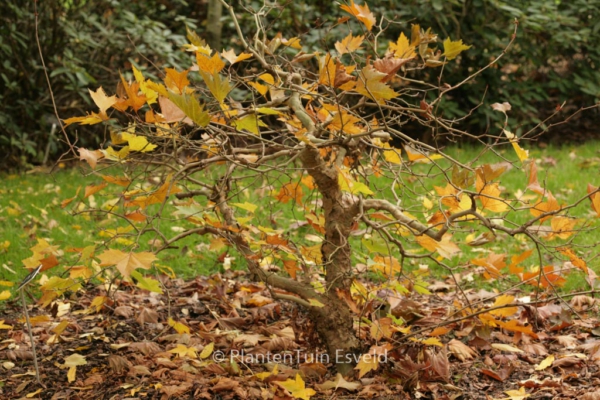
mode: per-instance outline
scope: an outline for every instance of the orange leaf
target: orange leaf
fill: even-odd
[[[179,94],[183,93],[184,88],[190,84],[190,83],[187,77],[189,70],[185,70],[178,73],[175,69],[169,68],[165,68],[166,76],[164,80],[167,87],[168,88]]]
[[[298,205],[302,205],[302,187],[297,183],[293,183],[291,182],[284,185],[280,190],[276,197],[280,202],[285,203],[289,202],[291,200],[295,200]]]
[[[437,251],[443,258],[450,259],[461,251],[459,247],[451,241],[452,235],[447,233],[443,236],[442,240],[438,242],[428,236],[424,235],[416,237],[417,243],[426,249],[430,251]]]
[[[531,214],[536,217],[546,213],[560,210],[561,208],[557,201],[554,197],[551,192],[548,191],[546,195],[548,200],[545,202],[539,202],[530,209]],[[540,219],[540,222],[544,222],[544,221],[552,216],[548,215]]]
[[[350,0],[350,5],[342,5],[341,9],[349,13],[354,16],[365,25],[370,32],[372,28],[376,21],[374,15],[370,11],[368,6],[365,2],[365,5],[361,6],[354,3],[354,0]]]
[[[84,198],[87,198],[103,189],[108,185],[107,182],[103,182],[97,185],[90,185],[86,186],[84,196]]]
[[[486,279],[495,278],[500,278],[501,274],[500,270],[506,266],[505,260],[506,254],[496,254],[492,252],[484,260],[483,258],[473,259],[470,261],[475,265],[482,266],[487,272],[483,274]]]
[[[570,248],[566,247],[563,247],[558,249],[559,252],[564,255],[568,257],[572,264],[583,271],[587,274],[588,272],[588,268],[586,262],[575,254]]]
[[[212,58],[210,58],[200,53],[196,53],[197,62],[200,70],[209,74],[215,74],[220,72],[225,66],[225,64],[220,57],[218,53],[215,53]]]
[[[123,187],[127,187],[131,184],[131,180],[129,178],[125,177],[115,177],[111,176],[101,175],[101,176],[106,182],[115,184]]]
[[[590,197],[592,208],[596,213],[598,218],[599,216],[600,218],[600,192],[593,193]],[[589,184],[588,183],[587,191],[589,195],[594,192],[599,189]]]

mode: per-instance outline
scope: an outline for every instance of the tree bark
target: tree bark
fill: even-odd
[[[214,51],[219,52],[222,50],[221,45],[222,21],[221,23],[222,11],[222,3],[218,0],[209,0],[208,8],[207,21],[207,42]]]

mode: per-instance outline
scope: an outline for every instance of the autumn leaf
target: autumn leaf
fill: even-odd
[[[440,242],[433,239],[426,235],[418,236],[416,238],[417,243],[426,249],[433,252],[437,251],[443,258],[450,259],[456,255],[461,252],[460,248],[455,244],[451,241],[452,235],[450,234],[445,234]]]
[[[205,359],[209,357],[213,352],[215,343],[213,342],[212,342],[207,345],[204,348],[199,355],[200,359]]]
[[[480,196],[476,196],[481,202],[482,206],[482,210],[487,210],[491,212],[505,212],[508,208],[508,204],[500,198],[501,192],[499,188],[499,183],[492,183],[486,185],[480,192]]]
[[[546,203],[541,201],[534,205],[530,210],[530,212],[533,216],[538,217],[544,214],[559,211],[561,208],[558,202],[552,194],[551,192],[547,192],[546,195],[547,199]],[[547,216],[540,218],[540,222],[543,222],[549,218],[551,218],[551,215],[547,215]]]
[[[79,354],[75,353],[65,358],[64,366],[70,368],[67,375],[68,379],[68,382],[73,382],[76,378],[76,367],[82,365],[87,365],[86,357]]]
[[[575,226],[579,223],[578,219],[571,218],[562,216],[553,216],[551,222],[552,232],[546,237],[550,240],[558,236],[561,239],[567,239],[575,233]]]
[[[167,320],[168,325],[177,331],[177,333],[182,334],[188,334],[191,332],[190,331],[189,327],[182,323],[174,320],[173,318],[169,317],[168,322]]]
[[[106,187],[108,183],[104,182],[101,183],[97,185],[90,185],[86,186],[84,196],[84,198],[87,198],[100,191]]]
[[[156,103],[158,96],[158,92],[154,90],[150,87],[148,83],[149,81],[145,79],[141,71],[140,71],[134,66],[132,66],[133,73],[137,83],[139,84],[140,89],[146,98],[146,103],[149,105]]]
[[[233,49],[231,49],[227,51],[223,51],[219,54],[224,58],[232,65],[234,64],[250,58],[252,57],[252,54],[246,53],[242,53],[238,55],[236,55]]]
[[[505,129],[503,131],[506,136],[509,140],[513,147],[520,161],[524,161],[528,159],[529,155],[529,151],[527,150],[522,149],[518,143],[518,138],[511,132]]]
[[[101,151],[97,150],[91,151],[84,148],[79,148],[78,151],[80,155],[80,160],[86,160],[93,170],[94,169],[96,168],[97,162],[100,159],[104,157],[103,153]]]
[[[239,119],[232,120],[232,124],[239,132],[244,130],[254,134],[255,135],[260,135],[259,127],[266,127],[267,125],[263,122],[260,119],[256,114],[249,114]]]
[[[453,41],[449,38],[443,41],[444,51],[442,55],[446,57],[448,60],[452,60],[458,56],[461,52],[468,49],[473,46],[463,44],[462,40]]]
[[[388,100],[398,97],[396,96],[400,95],[383,82],[387,75],[378,71],[372,66],[367,66],[362,69],[359,75],[359,78],[356,82],[355,91],[379,103],[384,103],[384,100]]]
[[[341,41],[335,42],[335,47],[339,54],[341,55],[354,52],[360,48],[364,40],[365,36],[352,36],[352,33],[350,33]]]
[[[174,69],[170,68],[165,68],[166,75],[164,80],[166,87],[176,93],[181,94],[184,92],[184,88],[188,86],[190,82],[187,77],[188,70],[178,72]]]
[[[206,73],[210,75],[214,74],[218,74],[225,66],[224,62],[221,59],[218,53],[216,53],[210,58],[200,53],[196,53],[196,57],[199,70]]]
[[[152,262],[156,261],[157,257],[153,253],[147,252],[134,253],[132,252],[126,253],[122,251],[113,249],[110,249],[97,256],[101,261],[100,266],[110,266],[115,265],[119,271],[125,278],[129,278],[134,270],[138,268],[146,269],[150,269]]]
[[[204,127],[208,125],[210,121],[210,117],[198,100],[193,94],[177,94],[172,92],[168,92],[168,99],[180,109],[187,116],[200,127]]]
[[[287,203],[291,200],[295,200],[298,205],[302,205],[302,198],[303,194],[302,187],[297,183],[290,182],[286,184],[280,189],[279,193],[275,196],[278,201],[282,203]]]
[[[354,391],[359,389],[362,385],[358,382],[352,382],[346,381],[339,372],[333,380],[326,381],[321,384],[317,384],[318,389],[323,391],[332,389],[335,390],[339,388],[345,389],[350,391]]]
[[[498,317],[508,317],[514,315],[517,311],[517,307],[506,307],[490,311],[490,315],[491,314]],[[492,307],[501,307],[507,304],[510,304],[514,302],[515,298],[514,296],[505,294],[496,298],[495,302]]]
[[[588,183],[587,190],[588,194],[592,194],[590,196],[590,198],[592,208],[596,213],[596,217],[600,217],[600,191],[596,192],[599,189],[589,184]]]
[[[292,397],[297,399],[308,400],[317,393],[314,390],[309,388],[306,388],[304,380],[300,376],[300,374],[296,374],[295,380],[289,379],[283,382],[277,381],[275,383],[282,388],[288,391]]]
[[[188,347],[183,344],[176,344],[178,345],[174,348],[168,351],[170,353],[176,354],[178,357],[183,358],[189,358],[194,359],[198,358],[195,347]]]
[[[390,42],[389,45],[389,50],[393,53],[394,57],[401,59],[405,59],[410,60],[416,57],[415,46],[410,44],[407,37],[402,33],[401,33],[396,43]]]
[[[551,366],[554,361],[555,358],[554,355],[549,355],[536,366],[535,369],[537,371],[541,371]]]
[[[350,0],[350,5],[341,5],[341,9],[349,13],[354,16],[365,25],[370,32],[372,28],[376,21],[374,15],[370,11],[368,6],[365,2],[365,5],[361,6],[354,3],[354,0]]]

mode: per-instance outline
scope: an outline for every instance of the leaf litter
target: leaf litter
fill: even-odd
[[[1,398],[86,399],[112,398],[167,399],[249,399],[394,398],[457,399],[594,398],[590,389],[600,384],[600,342],[597,304],[592,297],[576,296],[569,306],[577,309],[581,319],[573,319],[566,305],[549,299],[539,304],[527,303],[528,298],[517,292],[506,295],[467,291],[480,314],[471,318],[461,318],[466,311],[459,308],[460,297],[449,281],[437,295],[376,296],[356,309],[363,316],[356,327],[363,342],[362,355],[356,355],[357,368],[348,376],[340,375],[320,344],[314,327],[303,310],[291,303],[272,298],[270,291],[261,284],[249,282],[245,272],[227,271],[221,274],[189,280],[160,278],[165,293],[151,293],[123,281],[117,290],[106,292],[103,285],[80,291],[63,301],[54,300],[46,307],[34,306],[31,317],[45,390],[36,386],[32,370],[32,353],[26,328],[17,301],[8,302],[0,326],[0,394]],[[380,310],[387,305],[393,310],[385,317]]]

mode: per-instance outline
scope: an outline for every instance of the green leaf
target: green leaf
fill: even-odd
[[[204,108],[194,96],[190,94],[183,94],[179,95],[169,91],[168,94],[168,98],[190,118],[194,122],[201,127],[204,127],[208,125],[210,121],[210,117],[208,113],[204,109]]]
[[[199,72],[201,75],[205,83],[215,98],[222,104],[224,100],[227,95],[231,90],[231,85],[227,79],[223,80],[221,76],[217,71],[212,74],[200,70]]]
[[[260,134],[259,130],[259,126],[267,126],[254,114],[249,114],[240,119],[233,121],[233,125],[236,129],[240,131],[245,130],[256,135]]]
[[[463,40],[453,41],[448,37],[443,43],[444,47],[444,51],[443,55],[448,59],[446,60],[451,60],[455,58],[463,51],[468,49],[472,47],[471,45],[464,45],[462,41]]]
[[[137,280],[136,286],[142,289],[147,290],[151,292],[162,294],[164,292],[160,286],[160,282],[152,278],[145,277],[140,273],[135,270],[131,272],[131,277]]]
[[[282,113],[272,108],[265,107],[261,107],[256,109],[256,112],[263,114],[270,115],[279,115]]]

